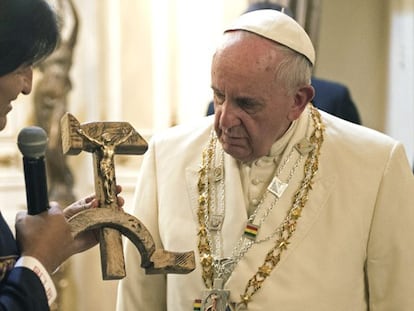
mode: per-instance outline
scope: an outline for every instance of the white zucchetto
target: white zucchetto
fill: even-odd
[[[312,43],[309,37],[305,31],[294,19],[279,11],[270,9],[263,9],[249,12],[238,17],[233,24],[226,28],[224,32],[239,30],[243,30],[251,32],[271,40],[288,47],[293,50],[303,55],[314,65],[315,61],[315,51]]]

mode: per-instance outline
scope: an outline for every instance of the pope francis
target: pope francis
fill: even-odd
[[[119,311],[146,310],[191,311],[272,310],[295,311],[414,311],[414,195],[414,178],[402,145],[393,139],[373,130],[345,121],[318,110],[309,103],[315,95],[310,79],[316,55],[311,41],[303,29],[289,16],[274,10],[259,10],[244,14],[225,30],[222,41],[213,57],[211,73],[211,85],[214,95],[215,115],[169,129],[152,138],[141,169],[134,202],[134,213],[146,226],[153,236],[158,247],[179,252],[193,250],[196,255],[196,270],[187,275],[146,275],[140,267],[139,253],[130,242],[126,244],[126,261],[127,277],[120,282],[117,306]]]

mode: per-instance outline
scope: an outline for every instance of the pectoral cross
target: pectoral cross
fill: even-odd
[[[229,307],[229,299],[230,291],[222,289],[224,286],[222,278],[216,278],[213,283],[213,289],[204,292],[204,295],[202,303],[201,311],[226,311],[230,310]]]
[[[146,269],[146,273],[188,273],[195,268],[194,252],[176,253],[160,249],[156,250],[152,237],[146,228],[138,219],[120,210],[117,205],[115,167],[114,158],[116,154],[143,154],[147,149],[147,143],[133,128],[128,122],[93,122],[80,125],[74,116],[68,113],[61,120],[63,153],[74,156],[84,150],[93,154],[95,189],[96,196],[100,202],[100,208],[82,211],[69,220],[72,227],[72,232],[74,236],[84,231],[99,228],[100,235],[101,266],[104,280],[120,279],[126,276],[121,233],[128,237],[135,245],[141,253],[141,266]]]

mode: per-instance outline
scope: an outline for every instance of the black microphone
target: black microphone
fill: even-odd
[[[49,207],[45,161],[44,159],[48,138],[46,133],[41,127],[31,126],[22,129],[18,135],[18,147],[23,156],[23,163],[25,179],[28,214],[35,215],[47,210]]]

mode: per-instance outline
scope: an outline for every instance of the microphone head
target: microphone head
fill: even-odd
[[[39,158],[44,156],[46,150],[48,139],[47,134],[43,128],[35,126],[24,127],[19,133],[18,136],[18,147],[23,156],[29,158]]]

